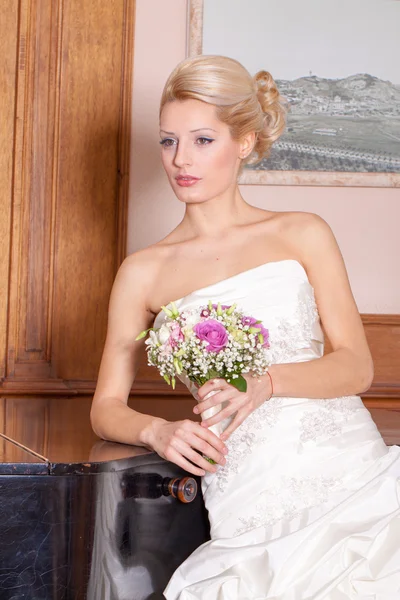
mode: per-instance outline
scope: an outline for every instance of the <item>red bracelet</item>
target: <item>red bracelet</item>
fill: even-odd
[[[270,379],[271,385],[271,390],[270,399],[273,395],[274,391],[273,386],[273,382],[271,374],[270,374],[269,371],[266,372]]]

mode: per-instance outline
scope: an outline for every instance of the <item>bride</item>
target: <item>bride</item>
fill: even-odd
[[[368,389],[373,377],[372,361],[339,248],[328,225],[316,215],[299,212],[274,212],[250,206],[242,197],[236,180],[244,164],[265,157],[285,126],[285,105],[269,73],[261,71],[253,79],[239,62],[222,56],[198,56],[181,62],[168,78],[161,100],[160,127],[162,162],[172,189],[185,207],[184,219],[165,239],[126,258],[119,271],[111,295],[108,332],[90,418],[96,434],[108,440],[146,446],[193,474],[202,476],[202,487],[211,527],[211,540],[197,549],[175,572],[164,592],[167,599],[236,600],[392,600],[400,598],[400,448],[386,446],[361,399],[357,395]],[[201,401],[193,410],[199,414],[222,403],[224,408],[201,423],[187,419],[175,422],[139,413],[126,405],[144,343],[133,341],[139,332],[163,321],[160,307],[175,299],[178,309],[199,306],[211,301],[237,305],[270,329],[270,371],[258,379],[246,374],[248,386],[245,394],[218,378],[190,391]],[[334,350],[324,356],[321,322]],[[228,424],[219,438],[209,427],[220,423]],[[216,464],[210,464],[202,455],[212,458]]]

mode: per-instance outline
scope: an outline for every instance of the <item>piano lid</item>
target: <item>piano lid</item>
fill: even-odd
[[[2,466],[3,473],[36,474],[63,475],[107,472],[125,469],[134,462],[135,457],[147,455],[150,463],[159,458],[149,448],[106,442],[98,438],[92,430],[89,419],[91,402],[89,397],[56,398],[42,397],[12,397],[0,397],[0,415],[5,415],[0,421],[0,434],[4,450],[2,465],[18,465],[13,469],[9,466]],[[22,466],[30,464],[29,468]]]
[[[28,450],[24,449],[6,438],[0,434],[0,475],[47,475],[49,471],[49,466],[47,461],[39,457]]]

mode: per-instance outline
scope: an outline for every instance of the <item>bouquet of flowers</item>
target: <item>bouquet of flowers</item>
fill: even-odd
[[[247,382],[242,374],[252,372],[253,376],[264,375],[268,369],[267,349],[269,345],[269,332],[260,321],[251,316],[245,315],[235,304],[231,306],[218,304],[213,304],[210,299],[207,305],[179,311],[174,302],[161,307],[167,316],[159,329],[151,328],[140,333],[135,340],[142,339],[149,335],[145,342],[147,348],[148,364],[157,367],[160,374],[168,384],[175,388],[175,377],[179,375],[200,386],[209,380],[215,378],[222,378],[242,392],[247,391]],[[202,416],[203,420],[208,419],[221,409],[220,405],[203,412]],[[218,435],[223,429],[219,423],[209,428]],[[218,392],[212,390],[205,399]],[[197,400],[196,393],[191,390]]]

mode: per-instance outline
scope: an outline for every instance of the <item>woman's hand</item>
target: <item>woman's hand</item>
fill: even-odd
[[[225,380],[220,378],[216,378],[209,381],[199,388],[198,395],[200,402],[194,407],[193,411],[197,414],[202,414],[205,410],[227,401],[228,405],[212,417],[202,421],[201,426],[205,428],[218,423],[236,413],[232,421],[219,438],[225,441],[239,425],[257,408],[266,400],[270,398],[272,393],[270,376],[266,374],[262,376],[253,377],[251,374],[242,374],[247,382],[247,392],[241,392]],[[218,392],[206,400],[203,400],[212,389]]]
[[[205,474],[205,471],[216,472],[217,466],[213,465],[201,455],[204,455],[213,460],[216,464],[224,465],[226,461],[224,456],[227,452],[226,446],[214,433],[203,427],[197,422],[187,419],[177,422],[161,422],[156,423],[151,445],[154,450],[163,458],[176,464],[192,474],[201,476]]]

